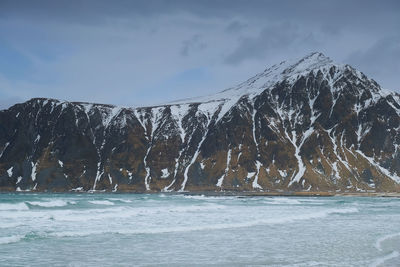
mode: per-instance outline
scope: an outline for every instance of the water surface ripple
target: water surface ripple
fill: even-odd
[[[400,199],[394,198],[350,197],[218,197],[157,194],[0,194],[0,266],[130,266],[179,265],[252,266],[256,265],[283,266],[400,266]]]

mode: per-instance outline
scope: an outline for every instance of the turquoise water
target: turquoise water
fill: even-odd
[[[151,194],[0,194],[0,266],[130,266],[179,265],[250,266],[261,265],[284,266],[400,266],[400,199],[390,198],[346,197],[217,197]]]

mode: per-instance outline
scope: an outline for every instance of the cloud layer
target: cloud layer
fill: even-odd
[[[400,90],[399,80],[400,36],[398,32],[400,24],[400,3],[395,1],[250,1],[123,1],[15,1],[2,0],[0,6],[0,108],[34,97],[50,97],[76,101],[90,101],[132,106],[150,105],[193,96],[213,93],[231,86],[261,71],[268,66],[286,59],[301,56],[312,51],[321,51],[335,60],[353,65],[378,81],[383,87],[394,90]]]

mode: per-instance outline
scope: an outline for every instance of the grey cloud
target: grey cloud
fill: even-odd
[[[248,26],[248,25],[239,21],[235,20],[236,21],[231,22],[225,29],[226,32],[231,33],[237,33],[239,32]]]
[[[258,36],[254,37],[241,38],[238,46],[234,51],[227,55],[224,61],[228,64],[238,64],[249,59],[263,59],[271,53],[287,50],[300,44],[311,44],[315,45],[316,41],[311,33],[305,34],[300,32],[298,28],[289,23],[283,23],[273,26],[269,26],[262,29]]]
[[[301,56],[312,51],[321,51],[338,61],[353,64],[386,87],[396,88],[399,69],[395,59],[400,57],[394,42],[399,40],[390,36],[397,35],[400,18],[400,1],[390,0],[377,1],[363,0],[342,1],[334,0],[309,0],[305,1],[291,0],[274,1],[270,0],[168,0],[120,1],[98,0],[35,0],[0,0],[0,35],[2,40],[33,62],[28,75],[15,72],[14,78],[10,78],[7,96],[15,95],[24,98],[40,96],[128,105],[132,103],[141,105],[164,101],[159,93],[168,87],[168,99],[194,96],[194,85],[181,79],[179,83],[181,90],[173,83],[167,84],[171,79],[188,70],[202,68],[213,74],[195,85],[198,93],[207,90],[211,93],[241,81],[270,65],[289,58]],[[0,64],[0,76],[6,72],[8,67]],[[0,57],[11,54],[0,50]],[[389,86],[381,81],[391,82]]]
[[[267,0],[254,0],[249,3],[247,0],[205,0],[201,1],[173,0],[168,1],[158,0],[133,1],[125,0],[114,1],[102,0],[86,0],[64,1],[42,0],[33,1],[27,0],[16,1],[12,0],[1,0],[0,5],[0,18],[6,18],[18,16],[25,19],[36,19],[58,21],[64,21],[72,23],[108,23],[113,19],[123,19],[134,20],[140,18],[146,18],[150,16],[171,15],[178,13],[188,13],[200,17],[231,18],[235,16],[239,16],[252,19],[289,20],[295,21],[299,20],[312,22],[318,20],[322,23],[335,24],[337,28],[359,21],[364,26],[368,25],[379,24],[379,20],[371,20],[371,17],[396,17],[400,6],[400,2],[395,0],[378,1],[368,0],[357,0],[340,2],[335,0],[310,0],[306,1],[286,0],[279,1]]]
[[[187,40],[184,40],[183,43],[182,47],[181,52],[180,52],[182,56],[188,56],[190,52],[200,51],[206,48],[206,43],[201,40],[201,36],[199,35],[194,35],[193,37]]]
[[[400,71],[400,50],[400,35],[397,35],[384,38],[379,40],[368,49],[364,51],[357,51],[353,53],[348,57],[347,61],[378,81],[383,87],[394,90],[400,91],[400,84],[398,78]]]

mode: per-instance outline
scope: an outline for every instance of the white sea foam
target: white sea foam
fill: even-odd
[[[87,194],[75,195],[20,195],[4,195],[0,218],[0,250],[6,255],[5,260],[13,266],[17,265],[18,251],[26,251],[22,264],[40,265],[42,258],[35,254],[36,248],[48,250],[65,247],[65,240],[73,239],[77,246],[71,247],[60,260],[70,261],[70,255],[82,259],[86,252],[82,247],[93,247],[96,241],[120,251],[118,258],[127,262],[145,262],[146,252],[154,255],[147,263],[151,265],[164,261],[185,264],[196,258],[187,254],[194,253],[204,258],[203,263],[250,265],[257,264],[273,265],[285,260],[284,264],[292,266],[329,265],[364,266],[397,266],[400,262],[398,242],[400,233],[390,231],[399,227],[397,205],[382,205],[398,201],[394,199],[343,198],[257,197],[236,197],[224,196],[220,197],[171,195],[115,195],[107,194],[91,195]],[[163,258],[144,242],[131,242],[138,239],[155,241],[163,246],[170,244],[167,258]],[[100,252],[95,256],[108,265],[119,264],[110,254],[104,255]],[[47,206],[50,201],[62,200],[68,204],[65,206],[43,207],[39,205],[33,206],[28,202],[38,202]],[[377,208],[381,212],[375,219],[364,225],[365,214],[375,214]],[[249,253],[236,256],[246,246],[258,248]],[[109,201],[115,205],[94,205],[88,201]],[[327,248],[337,245],[341,243],[340,250],[332,250],[327,254],[323,254]],[[313,253],[304,252],[304,239]],[[354,235],[360,242],[352,243],[348,233]],[[51,260],[56,263],[60,256],[50,254]],[[179,263],[172,260],[180,256],[184,257]],[[218,249],[211,251],[207,248],[214,245]],[[215,262],[215,258],[222,255],[221,261]],[[366,234],[358,236],[359,230]],[[293,251],[290,255],[284,252],[289,250]],[[191,244],[184,245],[189,239]],[[380,231],[378,237],[375,228]],[[324,244],[319,243],[322,237]],[[132,249],[138,253],[132,254]],[[356,207],[353,203],[361,204]]]
[[[54,232],[49,234],[50,236],[65,237],[76,237],[105,234],[156,234],[182,232],[203,231],[230,229],[251,227],[263,225],[283,224],[298,221],[321,218],[327,217],[328,215],[338,213],[336,214],[354,213],[359,211],[354,208],[345,208],[343,209],[333,209],[305,214],[296,215],[279,218],[263,219],[230,223],[223,223],[196,225],[186,225],[166,227],[153,227],[136,229],[124,228],[120,229],[113,228],[92,230],[94,229],[79,231],[68,231]]]
[[[176,206],[170,206],[157,208],[155,211],[158,212],[164,212],[171,213],[175,212],[179,213],[186,212],[193,212],[208,211],[212,211],[221,210],[227,207],[224,205],[215,204],[209,203],[210,204],[202,205],[196,205]]]
[[[301,202],[299,200],[291,198],[275,197],[273,198],[265,199],[265,202],[269,204],[301,204]]]
[[[377,258],[374,262],[370,264],[370,267],[375,267],[380,266],[389,260],[396,258],[400,256],[400,253],[397,251],[392,251],[392,252],[382,257]],[[392,266],[396,266],[394,265],[389,265]]]
[[[0,210],[4,211],[9,210],[29,210],[29,208],[25,203],[21,202],[22,203],[1,203],[0,206]]]
[[[391,239],[395,238],[400,237],[400,233],[396,233],[392,234],[386,235],[378,239],[377,240],[375,243],[375,248],[380,251],[383,251],[382,244],[384,242],[390,239]]]
[[[31,205],[45,207],[61,207],[66,206],[69,204],[76,204],[76,202],[72,201],[67,201],[69,202],[62,200],[51,200],[49,201],[30,201],[26,202],[29,203]]]
[[[108,198],[108,200],[113,201],[128,203],[132,203],[132,200],[127,199],[113,198]]]
[[[76,222],[95,221],[111,219],[121,219],[134,218],[138,216],[146,220],[151,220],[165,217],[172,218],[181,218],[187,216],[203,216],[200,214],[209,214],[206,216],[212,218],[212,214],[217,215],[229,209],[233,209],[242,214],[241,210],[241,206],[228,206],[212,203],[205,205],[165,206],[138,207],[126,206],[115,206],[104,208],[78,210],[80,209],[66,209],[43,211],[36,210],[28,211],[11,211],[5,215],[8,219],[25,218],[31,220],[35,219],[40,221],[46,223],[50,220],[54,222]],[[207,226],[202,225],[198,227],[202,227],[213,229],[233,228],[267,224],[276,224],[288,222],[295,220],[302,220],[316,218],[322,218],[335,213],[349,213],[359,211],[355,208],[348,208],[346,209],[330,209],[303,214],[290,216],[283,214],[275,215],[274,218],[264,219],[259,216],[252,216],[248,217],[249,221],[242,222],[242,221],[225,224],[219,224],[215,221],[215,225]],[[210,224],[209,220],[204,223]],[[232,214],[229,211],[227,215]],[[233,214],[235,218],[238,215]],[[168,231],[164,229],[161,232]],[[250,211],[251,214],[256,214]],[[244,208],[247,210],[250,208]]]
[[[115,207],[111,212],[109,208],[95,209],[81,209],[83,210],[75,209],[44,209],[17,211],[12,210],[6,211],[1,212],[2,217],[8,220],[17,220],[23,222],[24,220],[27,224],[31,224],[33,221],[44,224],[52,224],[55,222],[83,222],[91,220],[98,220],[110,218],[116,218],[120,216],[122,218],[129,216],[124,214],[124,207]],[[2,224],[1,219],[0,217],[0,224]]]
[[[0,223],[0,229],[13,228],[20,226],[22,224],[19,222],[4,222],[4,221]]]
[[[24,238],[24,236],[22,235],[12,235],[14,236],[0,237],[0,245],[8,244],[13,243],[14,243],[18,242]]]
[[[114,203],[110,201],[106,200],[95,200],[91,201],[88,201],[89,203],[97,205],[114,205]]]
[[[107,208],[97,209],[92,209],[80,211],[78,210],[59,210],[52,212],[51,217],[53,219],[56,221],[69,221],[80,222],[96,220],[101,220],[118,218],[121,219],[126,218],[130,218],[136,216],[144,216],[148,217],[156,214],[160,216],[170,216],[174,214],[180,215],[184,213],[190,213],[209,212],[214,211],[221,210],[225,208],[223,205],[211,204],[208,205],[192,205],[188,206],[152,207],[135,207],[119,206]]]
[[[238,198],[235,196],[214,196],[196,195],[183,195],[184,198],[189,199],[204,200],[208,201],[207,200],[215,201],[213,200],[226,200]]]

